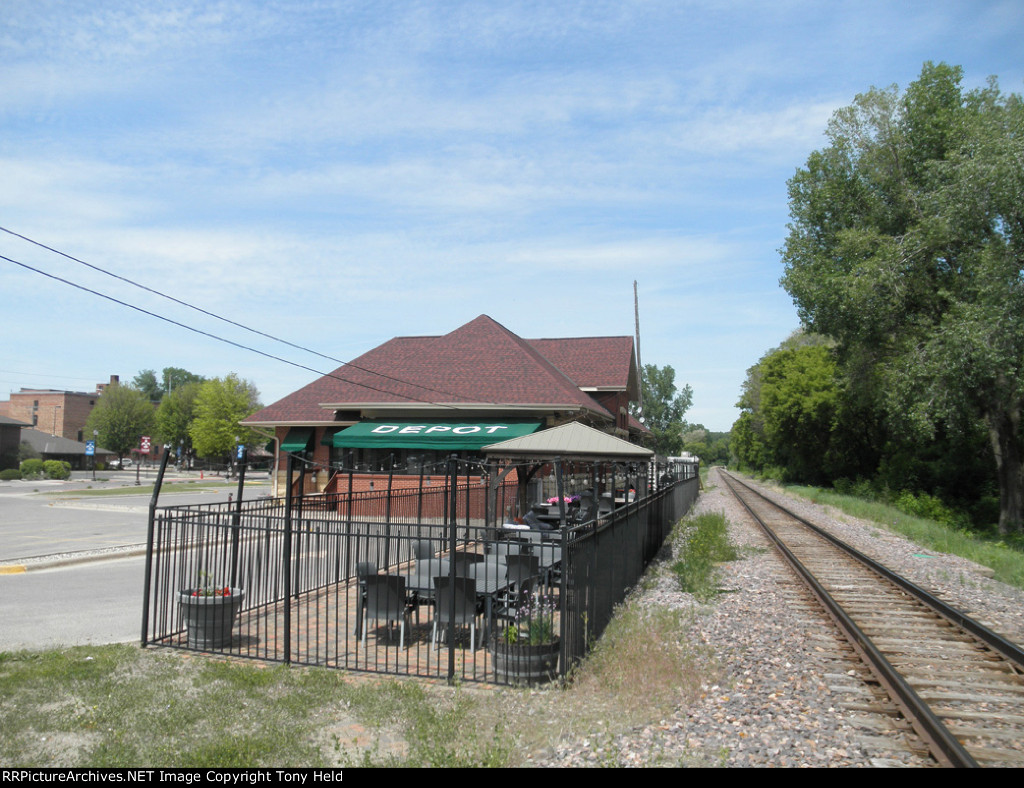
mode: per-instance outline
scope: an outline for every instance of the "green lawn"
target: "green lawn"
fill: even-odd
[[[126,645],[86,646],[41,652],[0,653],[0,764],[21,767],[320,767],[341,766],[496,767],[528,765],[563,739],[587,739],[602,753],[601,765],[618,766],[612,744],[617,735],[665,717],[679,704],[691,701],[719,677],[717,662],[699,645],[689,642],[689,618],[680,611],[624,604],[589,657],[575,670],[566,686],[518,689],[391,678],[320,668],[298,668],[214,659],[183,652]],[[719,754],[696,751],[684,761],[674,760],[667,766],[714,765]],[[657,564],[649,572],[671,572]]]

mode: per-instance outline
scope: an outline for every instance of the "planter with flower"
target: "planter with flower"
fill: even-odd
[[[522,602],[514,611],[514,616],[506,626],[500,628],[491,644],[494,669],[498,679],[513,684],[534,684],[549,681],[557,677],[560,648],[556,618],[557,606],[553,598],[536,592],[524,597]]]
[[[245,592],[241,589],[209,582],[209,576],[204,572],[200,572],[202,582],[198,587],[184,589],[179,592],[178,598],[183,620],[187,629],[187,643],[190,648],[205,650],[223,647],[231,643],[234,626],[244,600]]]

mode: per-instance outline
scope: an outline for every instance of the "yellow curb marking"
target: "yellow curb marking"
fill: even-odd
[[[6,566],[0,566],[0,575],[18,574],[26,572],[26,567],[23,565],[8,565]]]

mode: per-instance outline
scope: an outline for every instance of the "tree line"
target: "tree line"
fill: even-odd
[[[206,379],[180,368],[167,367],[159,380],[153,370],[142,370],[128,385],[112,384],[104,389],[86,423],[85,432],[92,435],[96,431],[98,445],[117,454],[119,459],[139,447],[141,436],[150,436],[155,444],[166,445],[187,464],[193,458],[228,458],[238,441],[248,446],[259,442],[259,436],[250,429],[239,426],[239,422],[261,408],[258,389],[252,383],[231,373],[221,378]]]
[[[997,522],[1001,534],[1021,534],[1024,509],[1024,435],[1020,421],[1024,402],[1024,105],[1019,95],[1002,93],[994,77],[982,89],[964,90],[960,67],[928,63],[907,90],[873,88],[833,115],[826,132],[828,146],[814,153],[788,183],[791,221],[781,255],[785,270],[781,282],[796,304],[803,329],[748,370],[732,435],[732,453],[742,465],[802,481],[866,486],[937,503],[979,526]]]

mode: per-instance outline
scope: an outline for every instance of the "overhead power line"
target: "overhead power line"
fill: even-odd
[[[381,393],[399,396],[426,404],[455,409],[454,405],[419,398],[405,394],[398,395],[392,391],[345,378],[336,374],[324,372],[316,369],[188,325],[64,278],[6,256],[0,254],[0,258],[25,269],[127,308],[206,337],[297,368]],[[407,385],[418,386],[413,383],[390,378]]]
[[[348,362],[333,357],[243,324],[170,295],[88,262],[0,225],[0,231],[58,255],[92,270],[207,316],[249,332],[321,358],[402,384],[443,395],[455,397],[453,393],[398,378]],[[188,329],[195,330],[188,326],[96,292],[10,259],[2,258],[29,269],[129,307]],[[202,331],[196,331],[199,333],[298,367],[312,371],[312,369],[216,336]],[[364,386],[369,389],[387,393],[396,394],[383,389],[377,389],[371,386]],[[428,401],[410,397],[422,402]],[[355,381],[345,381],[359,385]],[[340,381],[346,379],[337,377]]]

